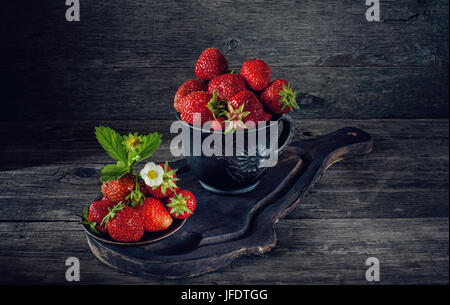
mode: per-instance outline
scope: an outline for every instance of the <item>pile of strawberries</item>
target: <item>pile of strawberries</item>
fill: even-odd
[[[298,107],[297,100],[297,94],[286,80],[282,79],[270,80],[271,69],[262,59],[246,60],[243,64],[239,74],[229,71],[228,63],[224,55],[218,50],[214,48],[207,48],[198,58],[195,68],[196,79],[186,81],[179,88],[174,97],[174,107],[182,120],[193,125],[198,123],[194,121],[194,114],[198,112],[202,124],[208,121],[213,121],[211,128],[215,130],[225,130],[225,131],[255,127],[261,121],[269,121],[273,115],[278,115],[289,112]]]
[[[155,232],[168,229],[173,224],[173,219],[185,219],[192,215],[196,207],[196,198],[190,191],[177,188],[177,182],[176,169],[172,169],[167,162],[159,164],[148,162],[138,175],[132,171],[136,163],[149,157],[159,146],[161,142],[161,135],[156,133],[145,136],[139,136],[138,134],[120,135],[110,128],[101,126],[96,128],[96,136],[102,146],[110,156],[116,159],[117,163],[108,165],[102,170],[100,177],[102,184],[101,189],[103,196],[101,200],[93,202],[84,209],[82,217],[82,224],[89,226],[90,230],[98,234],[108,234],[112,239],[123,242],[130,242],[139,241],[146,232]]]

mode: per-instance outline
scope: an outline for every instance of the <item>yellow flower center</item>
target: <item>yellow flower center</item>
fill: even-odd
[[[152,180],[155,180],[153,179],[157,178],[157,174],[155,170],[150,170],[147,175],[148,175],[148,178]]]
[[[133,138],[129,139],[128,143],[130,147],[135,148],[140,144],[140,142],[138,138]]]

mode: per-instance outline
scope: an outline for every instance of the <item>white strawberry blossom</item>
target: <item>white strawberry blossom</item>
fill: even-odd
[[[162,184],[163,180],[164,169],[159,165],[156,164],[152,162],[148,162],[140,172],[140,175],[144,181],[146,185],[152,187],[156,187]]]

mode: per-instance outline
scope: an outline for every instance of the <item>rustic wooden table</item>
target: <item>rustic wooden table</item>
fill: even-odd
[[[65,260],[72,256],[79,258],[81,267],[81,283],[124,284],[146,283],[215,284],[365,284],[366,258],[373,256],[380,260],[382,284],[448,283],[449,222],[448,217],[449,182],[448,166],[449,156],[448,119],[422,120],[387,120],[296,120],[296,140],[308,139],[347,126],[355,126],[373,134],[374,148],[371,154],[336,163],[327,171],[315,192],[308,195],[299,206],[276,225],[278,239],[277,246],[270,252],[261,256],[247,256],[218,271],[183,280],[144,279],[120,273],[97,260],[88,248],[85,235],[74,215],[80,213],[80,209],[96,197],[99,191],[98,172],[109,159],[96,142],[92,132],[97,122],[84,121],[56,122],[17,122],[0,123],[1,138],[5,140],[0,155],[2,161],[0,175],[1,182],[0,189],[0,283],[65,283]],[[152,158],[156,160],[171,159],[168,149],[168,120],[135,122],[121,121],[100,122],[123,132],[134,130],[145,132],[152,130],[164,133],[165,143]],[[80,134],[93,135],[80,141]]]
[[[449,251],[448,201],[449,197],[449,52],[449,0],[382,0],[380,22],[367,22],[365,1],[343,0],[276,1],[254,0],[81,1],[80,22],[67,22],[65,1],[41,0],[37,1],[7,1],[0,6],[0,30],[2,58],[0,65],[0,283],[65,283],[66,259],[72,256],[79,257],[81,265],[81,283],[124,284],[144,283],[221,284],[365,284],[366,258],[373,256],[380,260],[381,284],[449,284]],[[160,131],[164,135],[164,144],[152,158],[159,161],[171,158],[168,147],[173,95],[181,83],[194,77],[194,65],[200,53],[207,47],[217,47],[225,54],[231,66],[238,71],[244,60],[256,57],[264,59],[272,68],[272,78],[286,78],[299,92],[300,111],[295,113],[297,127],[296,140],[308,139],[347,126],[359,127],[374,136],[373,153],[334,164],[325,174],[317,190],[302,201],[299,206],[276,225],[278,245],[266,255],[241,257],[225,268],[198,277],[181,280],[144,279],[120,273],[98,261],[88,248],[85,236],[75,216],[83,206],[93,200],[99,192],[99,170],[110,160],[95,141],[93,127],[103,123],[124,133]]]

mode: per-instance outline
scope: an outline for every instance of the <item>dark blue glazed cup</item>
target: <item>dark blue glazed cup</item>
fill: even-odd
[[[293,118],[287,114],[275,117],[263,127],[259,125],[254,128],[225,133],[221,131],[215,131],[209,130],[188,124],[180,119],[177,113],[177,119],[183,126],[184,131],[183,142],[185,153],[185,158],[190,169],[199,180],[201,185],[207,190],[215,193],[224,194],[241,194],[249,192],[255,189],[267,171],[276,164],[271,163],[272,167],[266,167],[260,166],[269,161],[270,156],[267,155],[267,151],[271,151],[268,147],[272,147],[272,152],[280,155],[285,147],[289,145],[294,135],[295,125]],[[193,137],[195,131],[203,146],[206,139],[213,133],[220,138],[222,142],[221,149],[222,153],[218,155],[207,156],[201,149],[196,149],[197,155],[194,156]],[[239,151],[233,151],[233,155],[225,154],[226,146],[231,144],[236,148],[236,141],[240,141],[242,149]],[[274,133],[274,123],[281,132]],[[265,149],[266,153],[261,154],[259,153]],[[252,136],[256,141],[249,140]],[[186,142],[187,138],[188,135],[190,140]]]

